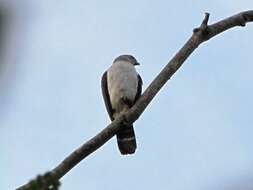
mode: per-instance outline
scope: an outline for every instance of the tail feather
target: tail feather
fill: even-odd
[[[121,153],[122,154],[124,155],[129,154],[133,154],[135,151],[137,146],[136,143],[135,135],[133,127],[133,125],[129,125],[131,126],[126,126],[122,127],[118,133],[117,134],[117,139],[118,147]]]

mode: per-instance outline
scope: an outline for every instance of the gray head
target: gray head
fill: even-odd
[[[116,58],[113,62],[114,63],[118,61],[125,61],[129,62],[135,66],[138,65],[140,65],[138,61],[135,59],[137,58],[135,58],[131,55],[120,55],[120,56]]]

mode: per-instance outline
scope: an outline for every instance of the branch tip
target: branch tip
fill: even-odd
[[[205,15],[205,16],[202,22],[202,25],[207,25],[208,23],[210,14],[206,12]]]
[[[194,28],[193,33],[196,33],[200,31],[204,32],[207,31],[209,18],[210,14],[206,12],[205,15],[205,16],[201,24],[198,28]]]

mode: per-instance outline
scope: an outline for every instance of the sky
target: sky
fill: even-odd
[[[110,0],[106,1],[88,0],[63,1],[42,0],[38,1],[26,0],[21,1],[15,0],[1,0],[0,5],[10,11],[11,19],[7,30],[5,60],[1,59],[0,84],[1,89],[0,100],[0,190],[14,189],[40,174],[53,168],[75,149],[92,137],[110,123],[102,98],[100,83],[102,74],[111,64],[114,58],[121,54],[133,54],[141,64],[137,69],[144,81],[144,90],[160,71],[192,34],[192,30],[201,23],[205,12],[210,12],[210,24],[244,10],[253,9],[253,0],[173,1],[158,0],[122,1]],[[206,42],[199,47],[161,90],[139,119],[134,123],[138,149],[133,156],[121,156],[119,152],[114,138],[79,164],[61,179],[61,190],[80,189],[96,190],[101,189],[119,190],[151,189],[200,190],[233,190],[237,189],[248,190],[253,189],[253,141],[252,114],[253,100],[252,75],[253,23],[244,28],[234,28]]]

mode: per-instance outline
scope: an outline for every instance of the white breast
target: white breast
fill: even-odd
[[[108,69],[107,76],[108,90],[112,107],[112,108],[117,110],[118,107],[122,107],[119,104],[123,103],[121,102],[122,98],[127,98],[128,100],[133,102],[137,93],[138,79],[138,75],[134,67],[131,63],[120,61],[119,61],[115,63]]]

